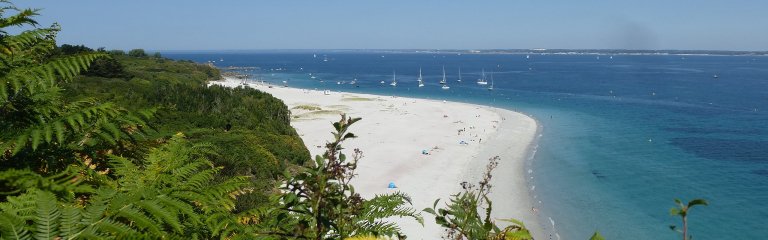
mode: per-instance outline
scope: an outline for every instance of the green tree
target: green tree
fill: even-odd
[[[128,52],[128,54],[129,56],[134,57],[147,57],[147,55],[144,50],[145,49],[133,49]]]
[[[74,54],[91,52],[94,50],[83,45],[74,45],[64,44],[59,47],[59,49],[60,53],[64,55],[72,55]]]
[[[688,228],[687,217],[689,212],[691,208],[697,205],[702,205],[707,206],[708,202],[703,199],[696,199],[692,200],[685,204],[679,199],[674,199],[677,206],[670,209],[670,214],[674,216],[680,216],[682,220],[682,231],[677,230],[676,226],[672,225],[669,227],[674,231],[679,231],[682,235],[684,240],[688,239],[693,237],[688,235]]]
[[[121,50],[112,50],[108,51],[109,54],[113,56],[121,56],[126,55],[125,51]]]
[[[160,52],[155,52],[153,55],[154,58],[162,58],[162,56]]]
[[[124,78],[128,76],[123,67],[121,63],[112,57],[108,56],[98,58],[93,61],[89,69],[83,73],[84,75],[101,77],[108,78]]]

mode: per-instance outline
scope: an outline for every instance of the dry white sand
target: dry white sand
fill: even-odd
[[[331,123],[340,119],[339,114],[345,112],[348,116],[363,118],[349,130],[359,137],[343,144],[349,155],[352,149],[359,148],[364,152],[364,158],[358,163],[357,176],[352,182],[358,192],[368,198],[381,193],[401,191],[411,195],[414,209],[420,210],[431,206],[436,199],[443,199],[438,206],[443,206],[450,196],[461,191],[460,183],[465,181],[477,184],[490,157],[501,156],[500,164],[493,174],[491,198],[494,204],[493,217],[498,219],[511,218],[522,220],[533,233],[536,239],[544,239],[541,226],[535,214],[527,186],[524,163],[528,155],[528,148],[534,140],[537,130],[536,121],[528,116],[512,111],[484,106],[460,103],[376,95],[308,90],[275,86],[271,88],[258,84],[249,84],[249,86],[271,94],[284,101],[292,113],[292,126],[296,129],[313,156],[324,153],[322,147],[332,136],[333,127]],[[411,219],[395,219],[410,239],[440,239],[444,230],[438,226],[431,215],[422,212],[425,222],[424,227]],[[228,79],[224,81],[210,83],[233,87],[239,86],[239,80]],[[392,181],[398,186],[395,190],[386,188]],[[309,107],[320,109],[311,110],[301,109]],[[429,155],[422,154],[423,150],[429,151]],[[469,144],[459,144],[462,140]]]

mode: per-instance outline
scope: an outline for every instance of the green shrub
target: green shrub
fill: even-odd
[[[145,49],[133,49],[128,52],[128,54],[129,56],[134,57],[146,57],[147,55],[144,50]]]

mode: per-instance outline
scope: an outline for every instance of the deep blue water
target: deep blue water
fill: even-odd
[[[535,117],[543,127],[537,153],[531,162],[533,171],[531,184],[544,222],[554,221],[556,231],[564,239],[586,239],[597,229],[608,239],[679,239],[679,235],[667,227],[673,224],[680,225],[678,218],[668,215],[674,199],[706,198],[711,206],[694,208],[690,214],[690,230],[696,239],[762,239],[768,236],[768,148],[768,57],[726,56],[617,56],[571,55],[514,55],[356,53],[327,51],[320,52],[166,53],[166,57],[204,62],[223,59],[217,66],[258,66],[263,79],[276,83],[287,80],[289,86],[450,100],[490,105],[521,111]],[[475,83],[482,68],[494,74],[495,90],[489,91]],[[443,65],[447,71],[450,90],[441,90],[438,83]],[[423,69],[427,87],[418,88],[416,82],[419,66]],[[397,72],[399,86],[380,85],[380,81],[391,81],[393,71]],[[349,84],[337,85],[338,80],[348,82],[357,77],[359,87]],[[459,67],[464,81],[456,82]],[[309,72],[318,78],[311,80]]]

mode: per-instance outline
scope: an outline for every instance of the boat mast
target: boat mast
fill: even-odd
[[[419,72],[419,79],[417,79],[421,82],[423,79],[422,74],[422,70],[420,67]]]
[[[442,68],[443,72],[443,83],[447,82],[446,81],[445,69],[443,65],[443,70]]]

